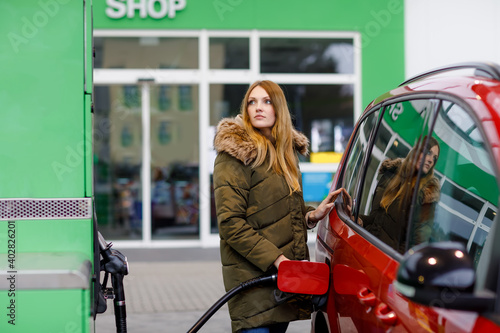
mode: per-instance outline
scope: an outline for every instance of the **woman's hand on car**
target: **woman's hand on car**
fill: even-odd
[[[350,198],[347,192],[344,188],[341,188],[329,193],[328,195],[320,204],[315,210],[311,211],[306,214],[306,219],[309,225],[316,223],[325,217],[333,206],[336,199],[341,194],[346,198]]]
[[[352,209],[352,199],[348,193],[346,192],[345,192],[343,201],[344,203],[344,207],[346,211],[354,222],[355,218]],[[363,226],[363,220],[359,217],[358,216],[356,223],[361,226]]]

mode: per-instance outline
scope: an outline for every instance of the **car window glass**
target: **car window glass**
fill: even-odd
[[[359,219],[365,229],[395,250],[403,254],[406,244],[406,237],[408,220],[410,212],[413,191],[416,183],[416,168],[420,151],[424,149],[423,145],[428,131],[428,120],[434,112],[437,106],[437,100],[420,99],[395,103],[387,106],[384,111],[374,142],[367,167],[359,205]]]
[[[357,196],[357,187],[359,180],[361,177],[361,166],[363,161],[363,157],[366,155],[366,151],[371,131],[374,129],[379,114],[378,110],[371,114],[360,123],[358,130],[354,137],[352,147],[346,160],[345,169],[343,173],[342,183],[342,187],[344,187],[354,201],[354,205],[353,209],[356,209],[355,200]]]
[[[435,173],[439,180],[441,188],[440,196],[436,206],[432,227],[430,230],[429,241],[459,241],[465,244],[476,265],[481,254],[487,236],[497,212],[496,204],[499,196],[499,191],[490,154],[486,148],[480,131],[476,123],[466,111],[458,105],[444,100],[439,111],[432,136],[437,138],[440,143],[440,153],[435,169]],[[419,210],[415,210],[415,214],[419,214]]]

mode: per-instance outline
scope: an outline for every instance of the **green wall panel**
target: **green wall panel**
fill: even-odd
[[[23,220],[19,221],[15,221],[15,235],[16,253],[71,252],[78,252],[83,254],[89,260],[93,261],[92,235],[93,229],[91,220]],[[8,244],[7,221],[0,221],[0,244]],[[7,253],[8,249],[6,245],[5,247],[0,248],[0,253]]]
[[[85,72],[91,80],[91,61],[86,62],[85,45],[90,45],[90,40],[85,44],[84,32],[90,33],[92,26],[84,24],[85,13],[90,24],[90,1],[86,0],[88,11],[84,10],[85,0],[1,0],[0,5],[0,60],[1,66],[0,87],[1,115],[3,120],[0,124],[0,198],[80,198],[91,192],[91,173],[86,166],[91,160],[89,145],[84,138],[91,137],[90,95],[84,98],[85,85],[91,94],[92,81],[85,80]],[[63,289],[30,290],[21,284],[14,295],[9,295],[9,290],[0,290],[0,301],[4,310],[0,327],[0,332],[89,332],[90,298],[89,290]],[[6,244],[0,251],[4,258],[10,246],[15,246],[16,264],[15,269],[19,269],[19,280],[30,269],[23,260],[25,253],[37,253],[44,257],[44,251],[51,259],[50,252],[68,253],[77,252],[85,260],[93,261],[92,220],[23,220],[15,222],[15,234],[7,233],[7,225],[14,222],[0,221],[0,244]],[[7,306],[15,299],[15,325],[9,322]],[[0,265],[6,274],[6,260]]]
[[[31,1],[3,0],[0,4],[0,30],[3,36],[0,40],[0,61],[2,65],[2,74],[0,82],[0,100],[2,104],[0,111],[3,120],[0,124],[0,158],[2,162],[0,169],[0,198],[17,197],[82,197],[84,193],[84,165],[82,152],[83,142],[83,77],[84,69],[83,28],[83,1]]]
[[[86,255],[90,261],[92,258],[92,222],[89,220],[39,220],[31,221],[16,221],[17,250],[21,252],[80,252]]]
[[[77,290],[73,289],[61,290],[49,290],[20,290],[15,292],[15,297],[10,296],[8,291],[0,291],[0,301],[4,310],[0,324],[0,332],[24,333],[43,332],[89,332],[89,318],[90,306],[88,301],[90,294],[88,290]],[[7,309],[7,303],[10,307],[11,300],[14,300],[15,310]]]
[[[84,150],[85,154],[85,197],[93,197],[93,147],[92,143],[93,135],[93,120],[91,111],[92,105],[92,96],[87,94],[86,93],[84,101],[84,138],[85,146]]]

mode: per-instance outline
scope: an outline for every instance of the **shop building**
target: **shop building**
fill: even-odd
[[[221,118],[236,115],[247,87],[256,80],[269,79],[278,83],[284,88],[296,128],[306,134],[311,142],[309,157],[301,160],[305,201],[316,204],[327,194],[329,183],[355,123],[365,105],[373,98],[404,79],[404,1],[394,0],[379,2],[362,0],[344,1],[188,0],[108,0],[94,2],[94,42],[95,46],[94,81],[95,102],[94,125],[94,188],[99,228],[105,237],[124,247],[218,246],[218,234],[211,187],[212,172],[215,155],[212,144],[216,126]]]

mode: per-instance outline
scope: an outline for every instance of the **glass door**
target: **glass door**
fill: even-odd
[[[150,96],[150,144],[151,158],[150,162],[151,176],[151,225],[152,239],[199,238],[199,132],[198,85],[152,85]]]
[[[199,239],[199,136],[198,85],[157,85],[147,82],[136,85],[100,85],[95,87],[94,148],[95,195],[99,229],[105,238],[116,240],[142,240],[148,242],[152,239]]]

